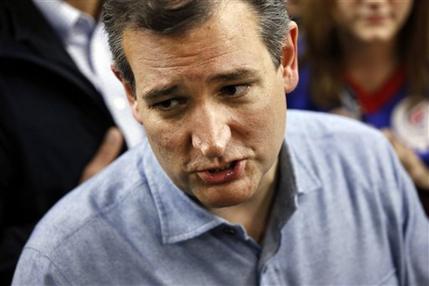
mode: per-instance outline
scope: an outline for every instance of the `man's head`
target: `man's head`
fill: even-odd
[[[111,0],[107,0],[104,5],[103,20],[109,36],[109,42],[117,69],[121,72],[124,78],[134,87],[134,77],[123,51],[122,40],[124,30],[130,28],[150,30],[154,32],[167,35],[180,34],[193,27],[207,20],[223,0]],[[243,0],[251,6],[257,14],[260,34],[271,55],[271,56],[276,67],[280,64],[281,50],[288,27],[290,21],[285,7],[285,0]]]
[[[116,73],[121,80],[128,94],[136,119],[144,125],[149,142],[161,166],[176,185],[185,192],[195,197],[208,208],[215,208],[239,205],[262,197],[273,183],[279,151],[284,138],[286,105],[284,93],[292,90],[297,82],[296,46],[297,28],[293,22],[288,22],[283,0],[249,1],[233,0],[213,1],[130,1],[111,0],[106,3],[107,10],[105,20],[114,51],[122,48],[134,82],[133,86],[116,54],[117,69]],[[115,15],[112,6],[125,8],[120,14],[127,15],[129,9],[144,9],[152,11],[139,25],[123,25],[119,43],[114,43],[112,26]],[[277,38],[277,44],[264,38],[260,15],[255,8],[256,3],[267,10],[276,10],[271,17],[280,23],[282,35]],[[134,2],[139,4],[121,6],[115,3]],[[171,7],[167,12],[160,8],[161,4]],[[174,25],[168,22],[175,17]]]

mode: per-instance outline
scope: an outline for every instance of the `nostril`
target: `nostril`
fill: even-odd
[[[380,1],[370,1],[372,2],[368,3],[368,5],[371,11],[372,10],[377,10],[381,8],[381,4]]]
[[[200,130],[194,130],[191,140],[192,140],[192,146],[200,151],[204,156],[209,157],[222,157],[231,137],[231,132],[229,126],[225,125],[217,128],[209,128],[209,127],[198,129]]]

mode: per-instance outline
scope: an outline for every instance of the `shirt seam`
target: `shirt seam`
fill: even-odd
[[[98,218],[102,217],[108,212],[117,207],[126,199],[132,194],[134,193],[135,189],[130,191],[129,191],[124,195],[116,201],[111,204],[105,206],[98,212],[87,218],[88,219],[73,231],[65,236],[60,242],[61,242],[61,244],[57,244],[52,250],[52,252],[54,252],[58,249],[65,243],[66,243],[77,233],[86,226]],[[132,188],[144,185],[144,181],[139,181],[127,188],[128,191]]]
[[[38,255],[44,258],[49,261],[49,262],[60,276],[70,285],[72,285],[72,284],[62,272],[63,271],[60,271],[61,268],[46,254],[40,250],[36,248],[29,246],[28,246],[23,249],[30,250],[31,250],[37,253],[38,253]]]

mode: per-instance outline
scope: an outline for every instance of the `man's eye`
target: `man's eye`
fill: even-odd
[[[156,103],[151,107],[156,108],[162,111],[168,111],[172,110],[176,108],[182,104],[184,104],[184,100],[182,99],[176,98],[172,98],[174,99],[170,99],[166,100]]]
[[[230,85],[228,86],[222,87],[220,91],[221,95],[232,97],[238,97],[246,94],[248,91],[250,87],[249,85]]]

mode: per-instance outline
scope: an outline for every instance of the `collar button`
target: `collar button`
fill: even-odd
[[[223,229],[223,231],[225,234],[233,236],[236,235],[236,230],[233,228],[225,226]]]

